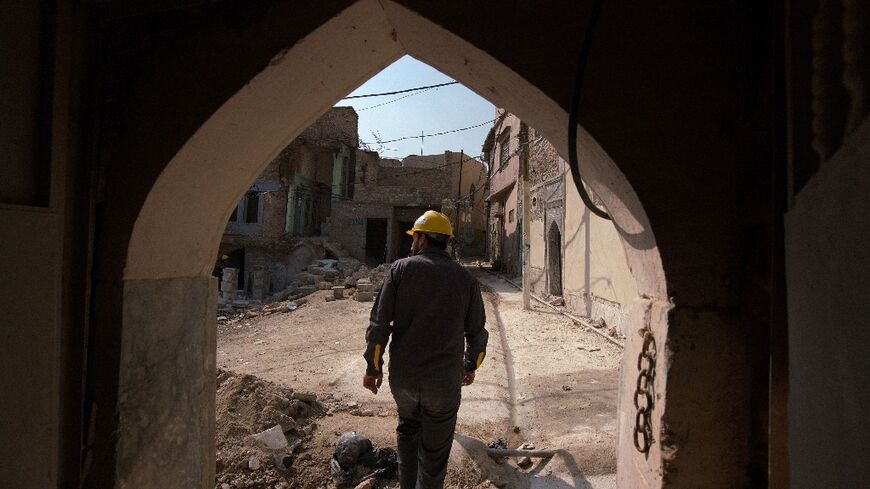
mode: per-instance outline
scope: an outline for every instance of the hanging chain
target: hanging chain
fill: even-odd
[[[656,356],[657,352],[655,339],[648,325],[637,332],[644,339],[637,363],[638,375],[634,397],[634,405],[637,410],[633,437],[636,450],[647,455],[654,440],[651,421],[652,412],[654,405],[654,384]]]

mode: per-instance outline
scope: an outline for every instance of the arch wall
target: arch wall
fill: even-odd
[[[483,51],[403,6],[389,1],[363,0],[355,3],[277,56],[267,67],[225,103],[202,125],[165,167],[148,194],[133,227],[124,270],[120,371],[118,383],[119,438],[115,466],[118,487],[210,487],[213,476],[214,336],[215,283],[209,274],[228,215],[248,186],[283,147],[340,98],[406,52],[448,74],[498,106],[505,107],[547,136],[562,156],[566,156],[567,115],[562,107],[533,85]],[[639,296],[628,310],[636,325],[651,327],[664,346],[669,312],[664,273],[653,233],[641,203],[626,178],[591,135],[581,128],[578,139],[585,180],[609,210],[623,239],[626,257],[638,284]],[[647,458],[635,452],[631,439],[634,414],[631,396],[619,397],[619,479],[622,487],[661,487],[663,467],[658,443]],[[662,396],[657,405],[658,413],[665,411],[666,352],[662,351],[655,388]],[[624,355],[628,366],[640,347],[632,336]],[[653,419],[654,430],[661,432],[660,414]],[[167,461],[167,451],[176,455]]]

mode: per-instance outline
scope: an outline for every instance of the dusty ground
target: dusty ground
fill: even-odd
[[[475,268],[469,268],[483,284],[490,339],[487,357],[473,386],[465,387],[447,485],[451,487],[615,488],[616,396],[621,349],[540,305],[532,311],[522,311],[520,292],[499,277]],[[218,367],[237,373],[252,374],[278,385],[317,394],[327,413],[312,420],[316,427],[305,442],[295,463],[291,487],[332,487],[327,466],[338,434],[354,429],[370,438],[376,446],[394,446],[395,412],[388,385],[376,396],[362,389],[364,335],[371,304],[348,300],[325,302],[326,291],[319,291],[308,297],[308,303],[293,312],[218,324]],[[481,453],[485,443],[505,437],[512,448],[529,441],[538,449],[560,449],[559,455],[522,471],[513,461],[500,465]]]

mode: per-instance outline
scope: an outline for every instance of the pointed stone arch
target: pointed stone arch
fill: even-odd
[[[119,487],[209,487],[213,475],[214,339],[214,283],[209,276],[227,218],[252,181],[289,142],[344,95],[406,53],[450,75],[499,107],[505,107],[545,135],[564,158],[567,152],[567,114],[560,105],[492,56],[407,8],[387,0],[359,0],[276,57],[270,64],[217,110],[171,159],[149,192],[133,226],[126,257],[118,397],[119,441],[116,454]],[[646,213],[627,179],[593,137],[580,127],[578,141],[585,180],[606,207],[623,239],[626,257],[636,279],[640,295],[628,311],[638,325],[650,325],[658,337],[666,338],[668,304],[662,263]],[[620,397],[619,471],[621,483],[643,480],[652,488],[661,485],[661,458],[657,444],[646,459],[635,452],[631,440],[631,393]],[[639,346],[630,341],[624,357],[636,357]],[[664,380],[657,380],[656,392],[665,393]],[[166,374],[181,370],[186,370],[185,379]],[[166,452],[173,453],[172,462],[166,462]],[[190,436],[176,436],[184,428]]]

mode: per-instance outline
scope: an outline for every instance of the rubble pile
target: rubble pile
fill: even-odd
[[[332,294],[324,299],[330,301],[351,298],[361,302],[366,302],[374,300],[390,267],[389,262],[370,269],[355,258],[343,257],[338,259],[323,259],[313,261],[302,271],[295,276],[291,286],[280,292],[274,294],[265,301],[240,298],[241,292],[233,292],[234,299],[225,298],[223,292],[219,300],[218,322],[222,324],[231,324],[256,317],[293,311],[307,302],[305,297],[318,290],[331,290]],[[222,283],[222,287],[228,287]]]
[[[293,463],[296,455],[310,439],[317,426],[310,419],[324,413],[314,394],[298,392],[284,388],[250,375],[241,375],[219,369],[217,380],[216,417],[216,489],[258,488],[290,488],[295,474]]]
[[[312,286],[319,290],[332,290],[334,295],[325,297],[327,301],[338,300],[349,297],[361,302],[372,301],[380,289],[385,275],[389,268],[390,264],[383,264],[371,269],[364,265],[356,259],[345,257],[346,258],[317,260],[309,265],[305,271],[298,274],[294,281],[294,287]]]

